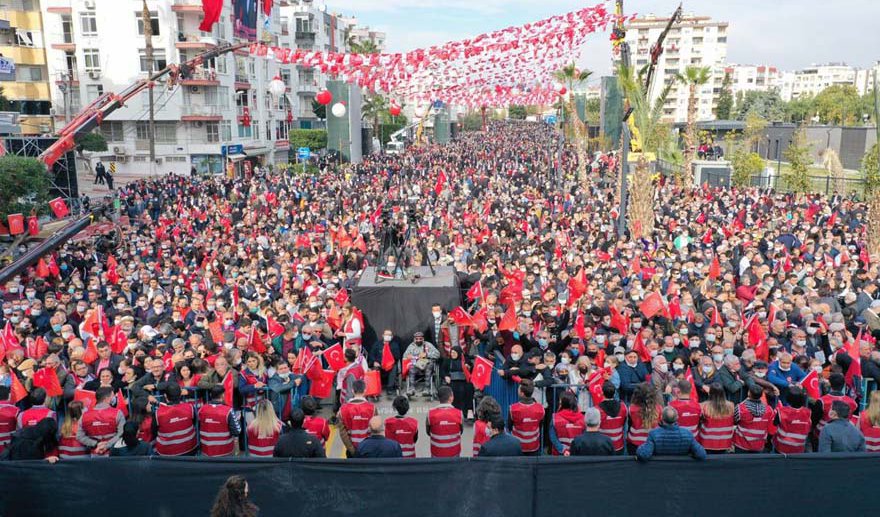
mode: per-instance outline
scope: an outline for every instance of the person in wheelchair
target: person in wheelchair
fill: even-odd
[[[417,375],[421,375],[425,378],[426,386],[423,396],[431,396],[430,388],[436,362],[440,359],[440,354],[437,348],[432,344],[424,340],[424,334],[421,332],[416,332],[413,337],[413,342],[408,346],[403,355],[404,360],[409,359],[411,363],[408,374],[407,385],[407,395],[412,397],[415,393],[415,387]]]

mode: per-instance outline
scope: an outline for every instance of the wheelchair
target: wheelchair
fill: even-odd
[[[413,387],[409,385],[409,371],[405,377],[403,373],[402,363],[398,362],[398,376],[396,390],[398,395],[408,395],[411,391],[414,397],[418,391],[417,389],[420,382],[422,383],[422,396],[426,394],[430,400],[437,400],[437,389],[440,385],[440,361],[431,361],[432,367],[431,375],[429,376],[424,372],[416,371]]]

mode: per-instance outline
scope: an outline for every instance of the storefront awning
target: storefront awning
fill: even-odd
[[[227,156],[228,159],[234,161],[238,161],[247,158],[247,154],[231,154]]]

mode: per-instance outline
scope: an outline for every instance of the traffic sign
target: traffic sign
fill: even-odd
[[[235,144],[231,145],[223,145],[221,148],[221,154],[224,156],[239,154],[244,154],[243,144]]]
[[[557,123],[557,116],[555,115],[549,115],[545,116],[545,121],[547,124],[554,125]]]
[[[307,160],[309,159],[311,155],[310,148],[308,147],[301,147],[297,149],[297,158],[301,160]]]

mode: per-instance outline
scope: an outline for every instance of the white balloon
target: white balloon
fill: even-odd
[[[427,111],[427,107],[425,106],[419,106],[415,108],[415,112],[414,113],[417,118],[423,118],[425,115]]]
[[[344,104],[337,102],[332,106],[331,111],[334,116],[340,118],[345,116],[346,112],[346,108]]]

